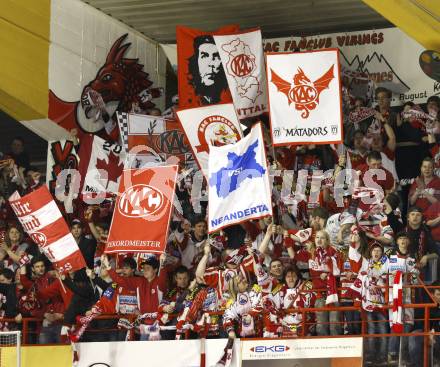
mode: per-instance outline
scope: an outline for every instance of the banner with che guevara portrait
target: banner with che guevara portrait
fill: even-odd
[[[239,27],[236,25],[229,25],[221,28],[215,32],[207,32],[183,26],[177,26],[176,30],[178,69],[178,83],[179,105],[180,108],[196,107],[220,103],[232,102],[224,69],[215,43],[213,37],[214,34],[228,34],[238,31]]]

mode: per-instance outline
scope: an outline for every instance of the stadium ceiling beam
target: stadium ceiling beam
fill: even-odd
[[[408,35],[429,50],[433,50],[440,51],[440,1],[426,0],[364,0],[362,1],[398,27]]]

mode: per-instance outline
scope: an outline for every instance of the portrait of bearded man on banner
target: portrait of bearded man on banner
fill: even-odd
[[[222,65],[220,56],[213,38],[211,35],[205,35],[194,38],[193,44],[194,54],[188,60],[188,66],[190,82],[194,88],[195,94],[199,97],[201,105],[215,104],[221,102],[223,92],[228,90],[228,85],[224,70]]]

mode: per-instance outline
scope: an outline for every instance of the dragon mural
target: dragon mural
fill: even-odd
[[[94,80],[90,81],[83,89],[79,101],[67,102],[60,99],[51,89],[49,95],[49,118],[61,126],[69,130],[76,128],[83,133],[94,133],[113,140],[118,139],[118,129],[115,111],[130,112],[134,104],[145,111],[155,106],[153,99],[160,97],[163,92],[163,88],[152,88],[153,82],[149,79],[149,74],[144,71],[144,67],[137,58],[126,58],[125,55],[132,43],[123,43],[129,34],[124,34],[115,41],[107,55],[104,65],[98,71]]]

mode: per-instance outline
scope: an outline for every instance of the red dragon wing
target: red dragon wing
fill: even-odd
[[[314,86],[317,91],[318,95],[317,101],[319,101],[319,96],[321,92],[325,89],[327,89],[331,81],[334,77],[334,65],[332,65],[325,74],[321,77],[314,81]]]
[[[288,82],[283,79],[279,76],[271,69],[271,82],[274,83],[278,90],[280,92],[284,93],[287,97],[289,101],[289,105],[292,102],[289,97],[289,92],[291,88],[291,83]]]

